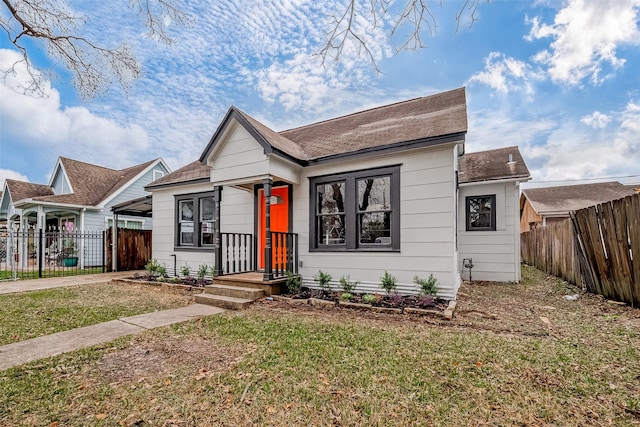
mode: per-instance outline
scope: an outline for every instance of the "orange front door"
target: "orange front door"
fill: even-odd
[[[288,187],[272,187],[272,200],[270,208],[270,229],[274,232],[289,232],[289,194]],[[259,205],[258,210],[259,217],[258,232],[259,237],[258,260],[259,269],[264,269],[264,252],[266,237],[265,201],[264,192],[261,188],[258,193],[258,201]]]

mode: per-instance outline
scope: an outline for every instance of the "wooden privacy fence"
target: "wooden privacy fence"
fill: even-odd
[[[521,253],[523,261],[553,275],[561,277],[570,282],[611,299],[622,301],[637,307],[640,306],[640,193],[621,199],[603,203],[573,212],[570,220],[537,229],[521,234]]]
[[[565,221],[558,222],[526,232],[521,234],[521,254],[523,262],[533,266],[549,274],[559,277],[574,284],[581,285],[580,267],[578,261],[574,230],[571,221],[568,217]]]
[[[152,238],[152,230],[142,230],[117,228],[118,235],[117,240],[117,271],[123,271],[144,269],[151,258]],[[112,261],[113,251],[108,249],[107,254],[107,260],[106,264],[108,269],[111,270],[113,265]],[[106,232],[106,248],[112,248],[112,241],[113,237],[111,232]]]
[[[635,306],[640,306],[640,193],[621,199],[607,202],[573,212],[571,216],[580,250],[586,260],[582,273],[583,282],[588,291],[601,294],[608,298],[625,302]]]

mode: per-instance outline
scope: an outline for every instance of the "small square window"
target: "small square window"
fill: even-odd
[[[482,196],[470,196],[466,197],[466,231],[496,231],[496,207],[495,205],[496,199],[495,195],[486,195]]]

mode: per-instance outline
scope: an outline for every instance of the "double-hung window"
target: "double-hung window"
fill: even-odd
[[[466,214],[466,231],[496,231],[496,195],[484,195],[482,196],[469,196],[465,198]]]
[[[399,193],[400,185],[400,166],[388,167],[310,178],[310,251],[360,251],[364,250],[383,251],[398,251],[400,247],[400,201]]]
[[[203,247],[214,245],[215,203],[214,196],[212,192],[176,196],[176,246],[183,247]]]

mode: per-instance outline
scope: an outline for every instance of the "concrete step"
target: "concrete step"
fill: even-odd
[[[253,288],[236,286],[217,284],[213,284],[205,287],[205,291],[207,294],[232,297],[251,300],[255,300],[261,298],[265,296],[265,291],[262,289],[257,289]]]
[[[214,295],[205,293],[194,295],[194,299],[196,303],[209,305],[225,309],[239,310],[246,309],[254,300],[242,298],[238,298],[227,296],[218,295]]]

